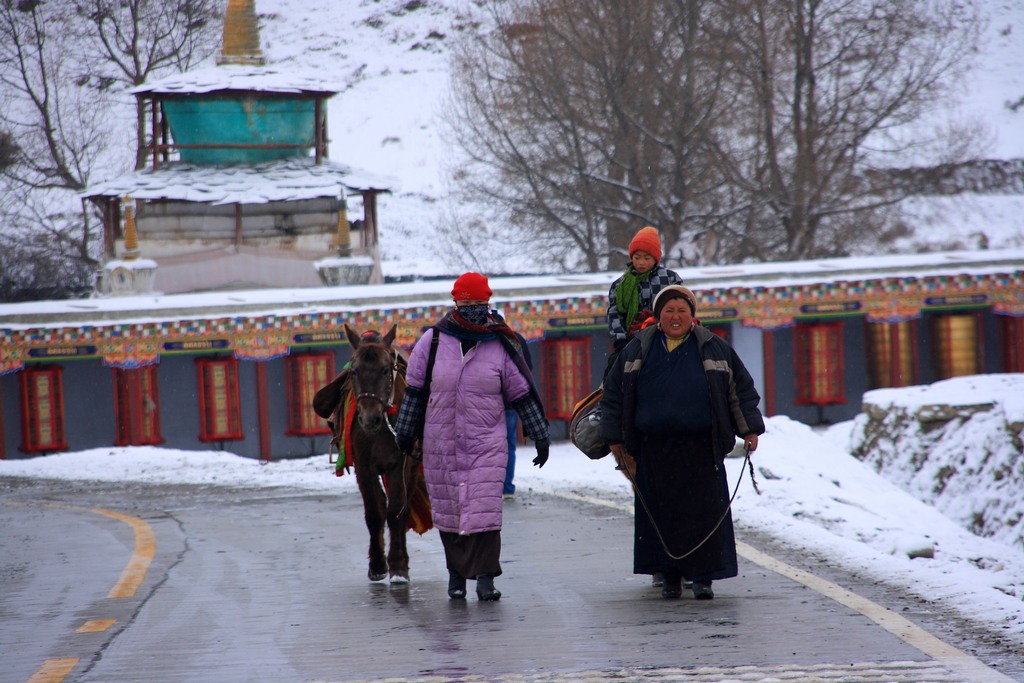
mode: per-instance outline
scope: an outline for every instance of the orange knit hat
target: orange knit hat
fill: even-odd
[[[643,251],[653,256],[655,260],[660,262],[662,256],[662,252],[660,240],[657,230],[649,226],[640,229],[632,239],[628,248],[630,259],[636,251]]]
[[[481,300],[488,301],[492,294],[487,277],[475,272],[467,272],[459,277],[455,282],[451,293],[454,301],[471,300]]]

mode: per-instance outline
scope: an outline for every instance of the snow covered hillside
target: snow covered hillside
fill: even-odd
[[[503,263],[468,263],[459,245],[446,242],[436,231],[450,216],[447,170],[456,161],[445,142],[440,112],[448,87],[448,59],[453,42],[466,32],[483,30],[479,9],[465,0],[353,0],[341,3],[328,0],[257,0],[263,49],[270,61],[316,72],[344,87],[329,103],[330,158],[401,181],[397,192],[381,199],[380,216],[384,275],[450,275],[474,266],[494,273],[545,272],[545,264],[517,257],[514,249],[503,249]],[[934,121],[935,126],[967,121],[981,121],[989,158],[1024,159],[1024,108],[1019,106],[1024,93],[1024,5],[1016,0],[988,0],[981,5],[988,18],[975,69],[965,81],[962,99],[949,103],[948,121]],[[1024,195],[1004,195],[916,201],[912,207],[921,236],[904,244],[907,253],[939,245],[942,249],[1024,247],[1024,230],[1018,218],[1024,214]]]

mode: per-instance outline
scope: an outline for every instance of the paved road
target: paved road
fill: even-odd
[[[645,578],[631,575],[632,520],[627,505],[604,507],[587,501],[522,492],[506,509],[500,603],[480,603],[472,596],[465,602],[448,601],[443,555],[436,532],[410,537],[412,584],[400,587],[366,581],[366,532],[356,495],[329,496],[291,490],[237,490],[213,487],[49,482],[0,479],[0,682],[51,681],[246,681],[525,681],[1024,681],[1024,658],[996,638],[987,640],[943,614],[928,611],[881,586],[843,575],[812,558],[788,557],[768,540],[739,535],[744,544],[739,578],[716,583],[714,601],[664,600]],[[940,640],[907,620],[905,616],[943,636]]]

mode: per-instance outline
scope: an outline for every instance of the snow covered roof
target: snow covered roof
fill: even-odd
[[[281,160],[254,166],[237,165],[227,166],[200,166],[183,163],[166,164],[158,168],[135,171],[90,187],[82,195],[87,198],[104,196],[111,197],[129,195],[136,199],[151,200],[174,200],[209,203],[213,205],[234,204],[261,204],[270,202],[302,200],[320,197],[340,197],[345,189],[356,191],[372,190],[391,191],[397,190],[398,180],[364,172],[343,164],[326,160],[318,164],[311,157]]]
[[[224,315],[238,316],[307,314],[328,311],[355,311],[450,305],[451,278],[427,281],[365,285],[172,294],[149,294],[137,296],[0,304],[0,329],[12,329],[191,318]],[[898,278],[914,279],[963,276],[978,277],[1024,272],[1024,249],[981,252],[966,251],[864,258],[860,257],[689,268],[677,271],[687,285],[700,295],[734,290],[769,289],[785,292],[790,288]],[[493,304],[499,308],[506,302],[605,297],[620,272],[604,272],[538,276],[490,277]]]
[[[333,95],[343,89],[342,85],[325,80],[317,71],[288,69],[275,65],[244,65],[222,64],[223,65],[205,67],[147,82],[131,90],[136,95],[150,94],[169,95],[199,94],[230,90],[235,90],[290,94],[309,93]]]

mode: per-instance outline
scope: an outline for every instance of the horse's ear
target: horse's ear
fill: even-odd
[[[396,336],[397,328],[397,324],[393,324],[383,339],[384,344],[389,347],[391,346]]]
[[[349,323],[344,323],[343,326],[348,340],[353,350],[358,348],[360,339],[358,334],[353,331],[348,324]]]

